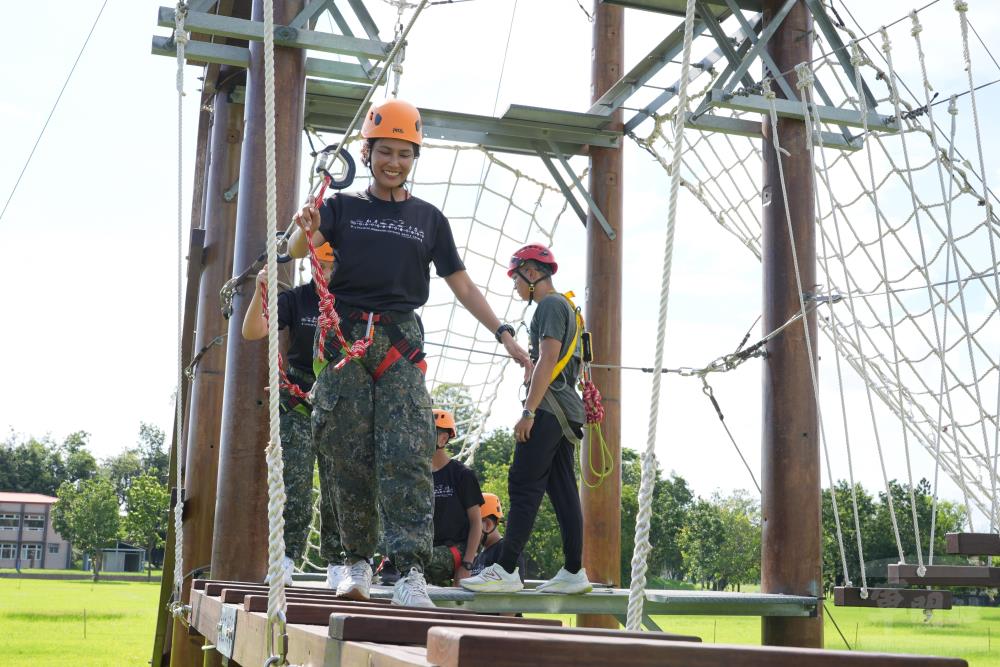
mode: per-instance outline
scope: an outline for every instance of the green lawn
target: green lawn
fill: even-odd
[[[68,665],[95,667],[139,666],[147,664],[152,652],[152,643],[159,589],[159,583],[131,582],[101,582],[95,585],[88,581],[62,580],[24,580],[0,578],[0,664],[45,666]]]
[[[26,574],[72,575],[83,576],[90,576],[91,572],[78,569],[58,569],[22,568],[20,572]],[[142,572],[101,572],[101,577],[106,576],[125,577],[139,579],[145,579],[149,576],[145,570]],[[17,570],[13,568],[0,568],[0,574],[18,574]],[[162,570],[158,568],[154,568],[151,573],[151,577],[158,577],[162,575]]]
[[[63,665],[89,667],[146,665],[151,653],[159,585],[142,582],[106,582],[0,579],[0,664]],[[864,651],[919,653],[966,658],[973,667],[1000,667],[1000,608],[956,608],[950,611],[935,612],[929,622],[924,622],[923,613],[906,610],[876,610],[834,607],[827,606],[851,645]],[[759,644],[760,620],[756,618],[727,617],[656,616],[655,621],[666,631],[698,635],[706,642]],[[824,627],[828,649],[845,649],[844,644],[827,615]],[[570,626],[576,619],[565,615],[564,622]],[[998,635],[996,642],[991,638],[994,628]]]

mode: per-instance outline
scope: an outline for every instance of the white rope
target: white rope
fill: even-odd
[[[932,101],[930,93],[932,89],[927,72],[925,55],[920,35],[923,30],[917,11],[912,11],[911,16],[911,35],[914,39],[921,70],[924,103],[928,116],[931,143],[936,155],[941,154],[938,144]],[[941,466],[941,453],[942,425],[944,414],[944,402],[938,399],[937,426],[935,432],[934,455],[935,464],[934,469],[932,493],[931,523],[928,541],[928,564],[933,566],[937,519],[939,475]],[[950,287],[948,283],[950,278],[954,242],[951,205],[944,181],[944,175],[940,158],[935,161],[939,186],[944,203],[947,232],[946,239],[947,250],[946,257],[944,303],[948,303]],[[947,373],[945,358],[947,343],[949,317],[946,309],[939,344],[939,353],[941,361],[941,370],[938,395],[942,396],[945,392]],[[968,502],[968,493],[962,484],[963,491],[969,516],[971,520],[971,509]],[[952,410],[949,404],[949,412],[952,416],[952,438],[957,432]],[[929,301],[933,302],[930,286],[928,286]],[[946,398],[950,405],[951,397],[949,392]],[[949,183],[953,186],[954,180],[949,178]],[[950,141],[954,145],[954,134]],[[915,193],[911,186],[911,193]]]
[[[263,47],[266,200],[267,238],[267,293],[272,301],[272,316],[268,318],[268,398],[270,431],[266,454],[268,493],[268,605],[267,609],[268,629],[267,644],[270,656],[285,665],[285,623],[286,601],[283,562],[285,551],[283,515],[286,501],[280,431],[279,392],[279,351],[277,305],[278,288],[277,238],[276,132],[274,41],[274,15],[273,0],[264,0],[263,11],[264,34]]]
[[[645,596],[647,561],[651,548],[649,536],[656,471],[655,447],[660,395],[661,371],[663,363],[674,237],[682,160],[683,138],[688,98],[687,84],[689,77],[695,7],[695,0],[687,0],[685,15],[683,49],[677,110],[675,118],[673,138],[674,142],[662,276],[656,346],[654,357],[654,372],[651,391],[649,425],[646,447],[642,455],[640,487],[638,497],[638,511],[636,524],[626,627],[630,630],[640,630]]]
[[[842,527],[828,444],[821,416],[818,386],[812,364],[812,355],[810,350],[809,355],[815,402],[820,430],[822,447],[826,465],[835,529],[845,586],[852,586],[847,560]],[[816,186],[815,166],[816,164],[813,133],[814,116],[809,108],[815,77],[808,63],[800,63],[795,69],[806,134],[806,144],[813,169],[810,174],[814,196],[814,209],[817,213],[820,208],[819,190]],[[776,115],[771,118],[773,134],[777,143]],[[795,248],[794,235],[789,235],[794,257],[796,252]],[[820,146],[820,153],[822,154],[822,132],[816,132]],[[808,321],[803,318],[803,326],[809,340]],[[861,595],[867,599],[867,586],[863,583]],[[831,313],[831,317],[835,317],[833,302],[828,303]],[[800,313],[804,313],[804,300],[800,297]],[[840,397],[842,406],[844,401],[842,384]],[[770,91],[770,81],[765,84],[765,90]],[[790,234],[793,229],[788,215]],[[782,154],[778,152],[777,156],[780,164]],[[771,98],[773,107],[774,94],[772,90]],[[838,355],[838,380],[839,378],[839,353]],[[844,422],[846,435],[846,410]],[[855,516],[857,512],[855,503]]]
[[[885,460],[871,396],[871,382],[866,381],[867,394],[873,430],[885,488],[888,507],[900,563],[905,563],[905,556],[898,525],[891,488],[885,464]],[[872,199],[879,228],[880,247],[883,247],[883,267],[882,276],[886,276],[884,264],[884,247],[881,243],[882,236],[881,223],[881,210],[878,205],[871,142],[865,141],[866,154],[872,186],[868,194]],[[862,90],[861,66],[868,61],[855,41],[852,47],[852,64],[856,70],[856,90]],[[864,136],[869,136],[867,102],[864,95],[859,95],[859,103]],[[853,299],[849,298],[849,303],[858,339],[858,346],[860,350],[860,335],[858,331],[859,324],[853,308]],[[890,298],[887,294],[890,324],[892,320],[892,308]],[[841,247],[841,255],[846,272],[846,261]],[[863,368],[866,363],[865,356],[861,355]],[[893,335],[894,353],[898,356]]]
[[[180,605],[183,583],[183,504],[184,485],[183,480],[184,458],[182,445],[184,380],[182,350],[183,326],[183,183],[183,113],[185,49],[189,36],[185,29],[187,6],[182,0],[176,5],[174,39],[176,46],[177,71],[176,76],[178,130],[177,235],[177,384],[175,404],[175,426],[176,500],[174,510],[174,603]]]
[[[907,473],[911,511],[919,576],[923,576],[925,571],[921,544],[911,461],[909,450],[909,438],[905,418],[901,416],[901,427],[903,439],[903,447]],[[883,27],[880,32],[882,37],[882,49],[885,54],[889,68],[888,75],[890,93],[898,121],[902,126],[903,120],[899,105],[899,97],[896,88],[891,43],[887,30]],[[903,386],[899,368],[899,354],[897,349],[894,354],[896,379],[900,405],[903,405]],[[904,134],[901,140],[904,159],[908,175],[912,176],[910,169],[909,154]],[[924,252],[923,239],[919,221],[919,208],[914,198],[914,212],[918,232],[921,242],[921,251]],[[937,323],[936,312],[932,305],[931,312],[938,341],[940,344],[940,336]],[[895,329],[893,325],[890,311],[890,330],[894,349],[896,346]],[[888,275],[885,258],[884,245],[880,243],[885,274]],[[911,196],[915,197],[911,179],[909,188]],[[931,293],[930,281],[928,276],[928,292]],[[924,253],[924,260],[926,265],[926,253]]]
[[[983,188],[982,200],[985,208],[985,223],[989,228],[993,223],[993,207],[988,186],[987,175],[983,151],[983,144],[978,109],[976,91],[973,78],[968,36],[968,3],[963,0],[955,0],[954,6],[959,15],[962,38],[962,51],[969,89],[980,172]],[[992,497],[990,517],[990,531],[994,531],[997,525],[997,488],[998,458],[1000,458],[1000,428],[997,428],[994,440],[994,452],[991,478],[992,488]],[[993,267],[999,264],[995,244],[994,234],[991,229],[988,238]],[[996,291],[1000,295],[1000,277],[994,272],[994,284]],[[998,382],[997,411],[997,419],[1000,420],[1000,382]],[[985,430],[985,419],[982,426]]]

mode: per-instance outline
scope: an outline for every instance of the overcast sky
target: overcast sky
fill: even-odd
[[[92,448],[102,458],[134,444],[140,420],[170,431],[175,380],[177,127],[174,60],[150,55],[150,38],[168,32],[155,26],[158,2],[110,0],[0,225],[0,270],[4,308],[0,340],[4,360],[0,386],[0,429],[59,439],[78,429],[90,431]],[[591,24],[575,0],[481,0],[427,8],[410,37],[400,95],[423,107],[489,114],[513,103],[581,111],[589,107]],[[700,366],[734,348],[760,313],[760,263],[707,215],[694,198],[682,193],[676,240],[665,366]],[[38,0],[12,7],[11,24],[45,29],[8,30],[0,45],[0,196],[6,200],[103,0]],[[622,239],[625,248],[624,365],[652,366],[668,180],[661,168],[628,140],[625,165],[625,210]],[[687,477],[698,493],[753,487],[696,379],[670,376],[663,385],[657,451],[662,467]],[[752,361],[733,373],[711,377],[728,425],[755,472],[759,471],[760,361]],[[964,90],[958,23],[950,2],[941,2],[923,14],[932,77],[946,94]],[[573,216],[565,216],[557,230],[555,248],[562,268],[556,286],[584,294],[584,232]],[[649,412],[649,375],[627,371],[623,376],[624,446],[643,448]],[[631,67],[676,25],[676,19],[630,10],[626,14],[626,67]],[[184,196],[190,195],[201,68],[186,68]],[[907,15],[912,2],[855,3],[848,2],[867,32]],[[1000,12],[991,1],[970,2],[972,22],[988,45],[1000,37]],[[517,418],[516,377],[507,376],[491,418],[492,426],[511,426]],[[882,484],[869,434],[861,433],[855,473],[871,490]],[[1000,69],[976,43],[973,52],[977,83],[1000,79]],[[914,477],[933,475],[933,460],[912,443]],[[375,0],[368,3],[389,40],[394,10]],[[998,184],[995,132],[984,127],[990,177]],[[897,430],[889,476],[903,479],[906,473]],[[904,79],[918,86],[916,63],[911,59],[897,64]],[[835,476],[846,476],[843,449],[831,449]],[[908,22],[891,28],[894,41],[910,41]],[[942,482],[942,496],[956,500],[961,496],[953,483]],[[857,384],[849,399],[863,409],[863,394]],[[983,109],[997,99],[992,88],[982,93]],[[963,127],[964,146],[974,148],[974,136]],[[712,48],[702,41],[696,59]]]

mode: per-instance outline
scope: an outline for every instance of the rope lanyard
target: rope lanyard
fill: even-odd
[[[674,237],[677,214],[677,203],[679,192],[684,130],[688,100],[687,83],[689,79],[695,8],[695,0],[687,0],[684,25],[684,34],[678,103],[674,125],[674,139],[667,222],[666,228],[654,368],[650,405],[648,433],[646,447],[642,457],[641,476],[633,556],[631,561],[632,571],[627,614],[627,629],[637,631],[642,623],[648,555],[651,551],[649,535],[652,512],[653,493],[656,473],[655,446],[659,408],[662,361],[665,338]]]

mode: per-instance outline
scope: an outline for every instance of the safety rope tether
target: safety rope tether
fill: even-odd
[[[685,15],[683,49],[678,101],[674,125],[674,139],[668,213],[665,240],[654,370],[651,395],[649,424],[646,448],[642,456],[641,479],[638,500],[638,507],[627,618],[627,629],[635,631],[639,629],[642,621],[648,556],[651,550],[649,535],[652,511],[652,499],[656,473],[655,449],[666,326],[674,235],[676,220],[682,158],[684,128],[688,101],[687,83],[689,78],[695,7],[695,0],[687,0]]]

